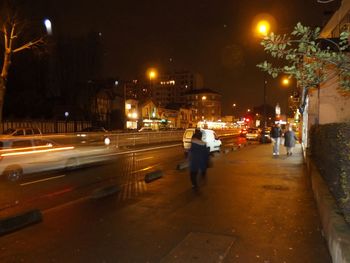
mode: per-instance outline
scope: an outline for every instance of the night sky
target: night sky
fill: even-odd
[[[92,31],[101,32],[105,49],[104,66],[104,77],[118,77],[122,79],[131,79],[146,73],[147,67],[156,67],[160,73],[169,70],[188,70],[202,74],[205,87],[218,91],[223,95],[223,114],[232,114],[231,105],[236,102],[239,111],[243,112],[248,108],[261,105],[263,101],[263,74],[255,65],[264,60],[264,54],[259,42],[252,32],[253,21],[256,16],[263,13],[267,13],[273,16],[276,21],[276,27],[272,30],[277,33],[289,33],[298,21],[310,26],[322,26],[329,17],[325,15],[325,11],[334,11],[341,1],[336,0],[329,4],[321,4],[314,0],[247,0],[243,1],[233,0],[178,0],[174,1],[164,0],[97,0],[50,0],[36,2],[52,21],[54,34],[80,35]],[[285,112],[287,98],[294,87],[284,88],[275,80],[268,80],[267,102],[274,106],[278,101]]]

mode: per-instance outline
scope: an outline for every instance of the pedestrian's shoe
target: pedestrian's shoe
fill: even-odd
[[[273,153],[273,156],[277,155],[275,154],[277,153]]]

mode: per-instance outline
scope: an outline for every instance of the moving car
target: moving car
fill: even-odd
[[[256,128],[249,128],[248,127],[247,132],[245,136],[247,140],[259,140],[260,138],[260,134],[258,129]]]
[[[104,144],[108,145],[110,142],[110,137],[107,130],[103,127],[98,127],[92,126],[94,127],[88,127],[77,133],[77,137],[80,138],[80,143],[89,144]]]
[[[213,130],[207,129],[201,129],[202,135],[202,139],[206,144],[209,149],[210,147],[210,152],[220,151],[220,148],[222,143]],[[186,152],[190,149],[191,145],[191,140],[193,135],[195,131],[195,128],[190,128],[185,130],[183,137],[183,145]]]
[[[5,180],[14,182],[20,180],[24,175],[46,171],[66,169],[69,170],[74,169],[82,165],[92,164],[108,160],[113,155],[112,150],[105,146],[103,147],[83,147],[77,148],[70,145],[60,145],[53,141],[45,138],[35,137],[17,137],[6,139],[0,139],[0,177]]]

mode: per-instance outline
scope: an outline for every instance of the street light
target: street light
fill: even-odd
[[[45,24],[46,30],[48,35],[52,35],[52,24],[50,20],[49,19],[45,19],[44,22],[44,26]]]
[[[285,77],[281,79],[283,80],[281,81],[283,86],[289,86],[290,82],[289,78]]]
[[[257,25],[257,29],[258,33],[262,36],[267,36],[270,30],[270,23],[266,20],[260,20]]]
[[[270,30],[270,26],[271,28],[269,21],[265,19],[258,21],[256,29],[258,34],[262,37],[266,37],[268,34]],[[264,96],[263,100],[264,114],[264,127],[265,129],[267,125],[266,106],[267,80],[267,76],[265,72],[264,75]],[[265,136],[262,137],[265,138]]]
[[[151,81],[152,80],[156,78],[156,74],[157,75],[155,70],[151,70],[149,73],[149,77]]]
[[[148,77],[150,81],[150,88],[151,89],[152,89],[153,80],[157,77],[157,71],[153,68],[152,68],[148,70],[147,73]],[[150,92],[152,92],[151,90],[150,90]]]

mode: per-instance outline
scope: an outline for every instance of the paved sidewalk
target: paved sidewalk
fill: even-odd
[[[184,222],[192,232],[164,258],[163,262],[278,262],[299,262],[312,263],[331,262],[326,243],[322,235],[318,213],[309,181],[304,172],[304,168],[300,145],[297,145],[293,156],[286,156],[284,147],[281,147],[281,155],[277,157],[272,157],[272,145],[249,145],[248,147],[215,158],[214,167],[209,170],[207,182],[201,187],[196,200],[186,212],[182,211],[175,221],[183,221],[183,215],[188,219]],[[195,246],[191,243],[199,244],[204,242],[207,246]]]

